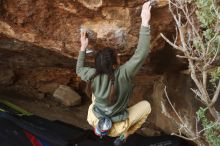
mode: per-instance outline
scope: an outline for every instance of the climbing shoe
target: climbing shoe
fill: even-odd
[[[120,137],[116,138],[114,142],[114,146],[122,146],[125,142],[126,140],[124,136],[122,134]]]

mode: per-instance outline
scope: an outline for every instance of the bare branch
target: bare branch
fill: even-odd
[[[191,88],[191,91],[197,96],[195,98],[205,105],[207,105],[206,101],[202,100],[204,99],[200,97],[203,95],[197,90],[195,90]],[[198,99],[198,97],[199,97],[199,98]]]
[[[203,82],[203,86],[206,91],[207,89],[206,90],[207,86],[207,74],[206,67],[204,67],[202,73],[203,79],[202,77]]]
[[[184,136],[173,133],[170,134],[184,139],[186,140],[193,141],[194,141],[200,137],[188,138]]]
[[[195,27],[195,26],[191,20],[190,18],[190,14],[187,13],[185,9],[184,9],[182,5],[181,4],[181,9],[184,14],[185,18],[186,16],[187,21],[190,25],[192,27],[193,33],[194,31],[197,37],[198,37],[200,41],[202,46],[202,50],[204,50],[205,47],[204,46],[202,42],[203,42],[201,37],[198,31]]]
[[[178,37],[178,31],[177,27],[175,28],[176,32],[176,36],[174,42],[174,44],[176,44]]]
[[[201,91],[201,90],[202,88],[200,83],[198,79],[197,79],[195,67],[192,61],[193,60],[188,59],[189,63],[189,67],[191,70],[191,77],[197,86],[200,91]],[[203,92],[201,92],[201,93],[202,93]]]
[[[201,61],[201,59],[196,57],[186,56],[176,55],[176,57],[180,58],[189,59],[197,61]]]
[[[198,137],[199,136],[198,129],[198,121],[200,121],[196,118],[198,117],[194,118],[196,119],[196,136]]]
[[[161,33],[160,34],[167,43],[168,43],[174,48],[183,52],[184,52],[182,48],[178,46],[173,43],[166,37]]]
[[[209,64],[212,64],[215,60],[219,52],[217,49],[213,58],[212,58]]]
[[[219,32],[216,32],[213,38],[209,40],[207,47],[206,54],[209,52],[211,44],[216,38],[218,36]]]
[[[190,18],[195,12],[196,11],[196,7],[194,7],[194,8],[190,14],[189,15]]]
[[[184,53],[187,49],[187,48],[185,40],[185,29],[182,25],[180,28],[179,26],[179,30],[180,38],[183,49]],[[181,20],[180,19],[180,21],[181,21]]]
[[[212,7],[214,11],[216,16],[217,16],[217,19],[220,19],[220,16],[218,11],[216,7],[215,8],[215,4],[214,0],[212,0]],[[211,12],[212,12],[212,11],[211,10]],[[213,13],[213,15],[214,15],[214,14]]]
[[[219,82],[213,97],[211,102],[210,106],[213,106],[217,100],[219,96],[220,90],[220,79]]]
[[[214,106],[209,106],[208,104],[207,108],[208,106],[208,109],[215,121],[219,121],[220,120],[220,116],[218,112]]]
[[[169,0],[169,6],[171,10],[172,10],[171,4],[174,6],[176,6],[174,7],[180,9],[180,6],[179,6],[171,1],[172,0]],[[174,11],[172,11],[172,12],[173,12]]]
[[[178,21],[176,16],[173,11],[172,6],[173,5],[178,9],[176,10],[180,9],[180,6],[177,5],[170,0],[169,3],[169,9],[177,25],[178,28],[180,25],[179,21]],[[171,4],[172,4],[172,5],[171,6]],[[177,13],[178,15],[178,12]]]
[[[170,100],[166,90],[166,86],[165,85],[164,91],[168,101],[175,113],[181,122],[183,125],[184,123],[184,122],[178,113],[173,106]]]

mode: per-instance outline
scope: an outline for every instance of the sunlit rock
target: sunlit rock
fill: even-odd
[[[53,95],[56,99],[60,101],[66,106],[74,106],[80,104],[81,101],[81,97],[74,91],[69,87],[68,86],[60,85],[55,91]]]

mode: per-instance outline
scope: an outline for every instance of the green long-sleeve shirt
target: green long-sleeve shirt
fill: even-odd
[[[93,79],[91,85],[93,89],[93,94],[96,98],[95,97],[95,102],[93,108],[93,112],[97,118],[102,118],[100,117],[106,116],[111,117],[112,121],[115,122],[121,121],[127,119],[128,115],[126,108],[127,109],[129,98],[131,94],[133,83],[132,85],[132,80],[135,75],[139,70],[143,64],[147,56],[149,51],[150,41],[150,29],[147,27],[141,26],[139,37],[139,40],[137,48],[134,54],[126,63],[122,65],[117,69],[116,69],[114,73],[115,79],[115,94],[117,99],[116,103],[110,106],[108,104],[108,98],[110,90],[111,85],[111,81],[109,79],[107,75],[99,75]],[[95,72],[96,70],[93,68],[88,67],[84,67],[85,53],[85,51],[80,51],[79,54],[76,67],[76,71],[77,75],[81,77],[81,79],[87,82],[92,76]]]

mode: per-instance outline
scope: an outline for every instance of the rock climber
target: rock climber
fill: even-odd
[[[143,100],[136,104],[128,108],[128,103],[132,92],[133,84],[132,82],[134,77],[140,69],[148,55],[149,50],[150,46],[150,27],[149,23],[151,16],[151,7],[150,2],[145,2],[142,7],[141,15],[141,19],[142,19],[140,28],[138,45],[136,50],[132,57],[128,61],[123,64],[119,66],[118,63],[118,57],[115,49],[111,48],[104,48],[97,52],[95,56],[95,67],[85,67],[84,63],[86,55],[86,50],[88,46],[88,39],[85,31],[81,31],[81,46],[78,57],[77,61],[76,70],[77,75],[84,81],[88,82],[90,84],[92,91],[92,104],[89,106],[87,120],[90,125],[94,127],[96,133],[102,135],[103,132],[109,136],[113,137],[117,137],[114,142],[115,146],[119,146],[123,144],[126,140],[128,136],[132,134],[139,129],[146,120],[151,111],[151,107],[148,101]]]

